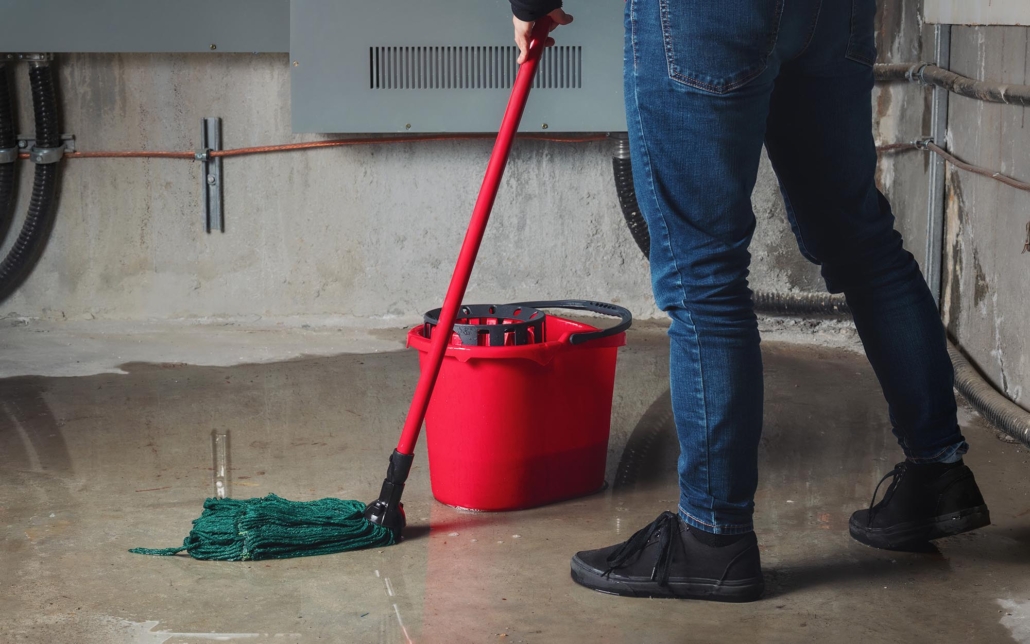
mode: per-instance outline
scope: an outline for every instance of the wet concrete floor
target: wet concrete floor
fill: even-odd
[[[669,407],[666,340],[660,327],[633,331],[620,357],[605,491],[587,498],[522,512],[488,514],[457,511],[432,500],[424,446],[420,449],[405,497],[409,520],[408,538],[391,548],[285,561],[229,563],[131,555],[129,547],[178,545],[213,489],[212,431],[230,433],[230,495],[243,498],[272,492],[301,501],[328,496],[370,500],[377,492],[418,373],[416,356],[408,352],[311,358],[271,364],[212,367],[139,363],[122,366],[129,373],[60,378],[22,377],[0,380],[0,642],[243,642],[838,642],[1030,642],[1030,452],[1000,439],[977,415],[963,411],[963,427],[972,449],[968,456],[992,511],[992,527],[941,542],[927,553],[890,553],[867,548],[848,538],[849,513],[867,504],[877,482],[901,457],[887,426],[885,404],[864,357],[844,350],[770,342],[763,344],[768,389],[756,521],[769,590],[761,602],[745,605],[618,598],[581,589],[569,580],[568,559],[575,550],[613,544],[676,504],[675,443]]]

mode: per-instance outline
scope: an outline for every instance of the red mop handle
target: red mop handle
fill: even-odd
[[[413,454],[446,350],[450,342],[454,326],[499,188],[513,142],[520,123],[540,58],[553,21],[545,16],[536,21],[526,62],[519,67],[515,82],[489,162],[486,172],[445,298],[437,325],[432,336],[431,347],[422,369],[397,447],[398,452],[407,455]]]

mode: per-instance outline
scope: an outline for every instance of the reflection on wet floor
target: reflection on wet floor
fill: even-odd
[[[275,493],[301,501],[327,496],[369,500],[376,494],[417,376],[417,357],[407,352],[333,357],[221,368],[163,364],[126,364],[127,375],[0,379],[0,641],[151,642],[252,641],[409,642],[582,642],[779,641],[836,641],[846,636],[875,641],[1009,641],[1030,618],[1030,453],[998,439],[979,419],[965,413],[964,430],[973,448],[966,460],[976,471],[996,525],[942,542],[929,553],[888,553],[865,548],[846,536],[849,513],[867,503],[877,480],[901,457],[887,428],[885,405],[865,359],[843,350],[765,343],[766,411],[756,518],[768,584],[767,599],[744,606],[615,598],[583,590],[569,581],[567,560],[574,551],[619,541],[676,503],[676,443],[668,393],[666,340],[659,330],[635,331],[620,357],[605,492],[564,503],[516,513],[464,513],[432,501],[424,448],[420,448],[405,496],[410,528],[404,543],[385,549],[286,561],[227,563],[129,555],[128,547],[177,545],[217,484],[219,462],[228,467],[223,483],[236,498]]]

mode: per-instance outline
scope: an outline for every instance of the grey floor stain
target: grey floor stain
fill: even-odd
[[[872,372],[861,356],[835,349],[765,342],[766,408],[756,520],[769,589],[766,599],[747,606],[616,598],[586,591],[569,581],[568,560],[574,551],[622,540],[676,502],[676,441],[669,407],[667,341],[659,329],[635,333],[620,357],[607,471],[609,486],[603,493],[537,509],[510,513],[465,513],[432,501],[425,448],[420,446],[405,498],[411,530],[403,543],[386,549],[274,562],[224,563],[130,555],[127,548],[178,544],[213,488],[212,430],[231,433],[232,493],[240,498],[273,492],[299,501],[328,496],[369,500],[376,495],[417,377],[417,357],[409,352],[358,354],[226,367],[134,363],[122,367],[129,373],[67,378],[19,377],[0,382],[0,641],[129,642],[171,634],[167,642],[190,642],[222,634],[248,641],[342,641],[365,642],[523,642],[838,641],[844,637],[876,641],[1006,641],[1025,636],[1025,607],[1030,599],[1030,490],[1027,449],[1000,442],[976,416],[963,415],[964,431],[973,448],[968,457],[991,507],[994,526],[941,542],[927,553],[883,553],[852,542],[846,533],[849,513],[868,503],[875,482],[901,457],[887,426],[885,405]]]

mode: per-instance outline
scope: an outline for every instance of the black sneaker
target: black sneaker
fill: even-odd
[[[880,481],[875,491],[869,509],[855,512],[850,519],[850,535],[858,541],[873,547],[891,550],[906,550],[915,548],[933,539],[955,535],[989,525],[990,518],[988,509],[970,469],[960,461],[953,464],[924,464],[900,463]],[[874,505],[880,485],[890,477],[894,477],[882,500]]]
[[[730,545],[719,547],[705,545],[692,535],[688,526],[671,512],[663,512],[654,522],[637,532],[626,542],[602,549],[579,552],[571,560],[571,576],[576,583],[601,592],[626,596],[658,598],[688,598],[732,602],[743,602],[757,600],[764,590],[757,539],[752,531]]]

